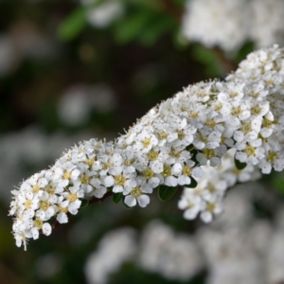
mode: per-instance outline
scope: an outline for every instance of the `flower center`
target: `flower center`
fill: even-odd
[[[144,170],[143,174],[146,179],[149,179],[153,177],[154,176],[154,172],[149,168],[148,168]]]
[[[164,177],[168,177],[171,176],[171,166],[167,165],[164,165],[163,174]]]
[[[76,194],[72,193],[70,193],[67,198],[68,201],[71,202],[75,202],[78,198]]]
[[[190,167],[186,165],[184,165],[182,170],[182,174],[185,176],[190,176],[192,172]]]
[[[150,147],[149,146],[151,143],[151,139],[149,138],[145,138],[145,139],[141,141],[143,145],[144,148]]]
[[[147,155],[148,159],[151,161],[153,161],[157,159],[159,155],[159,152],[157,151],[151,150]]]
[[[139,197],[142,193],[141,188],[137,187],[134,187],[132,191],[131,190],[131,195],[135,198]]]
[[[114,180],[115,180],[116,185],[123,186],[126,180],[124,176],[122,175],[117,175],[119,176],[115,176]]]
[[[87,175],[86,174],[82,174],[80,178],[81,183],[85,185],[88,184],[89,184],[90,180],[90,177]]]
[[[46,211],[49,207],[49,202],[45,201],[41,201],[40,204],[40,209],[43,209],[41,210]]]
[[[254,147],[250,145],[247,145],[245,149],[245,153],[249,156],[254,156],[256,153],[256,151]]]

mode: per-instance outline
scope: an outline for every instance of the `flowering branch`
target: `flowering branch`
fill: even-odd
[[[69,216],[77,214],[83,200],[101,199],[111,194],[120,194],[125,204],[130,207],[136,206],[145,207],[150,203],[150,194],[161,186],[174,187],[181,186],[186,187],[179,203],[179,208],[185,210],[184,217],[190,220],[200,216],[203,221],[210,222],[214,215],[222,212],[222,202],[227,188],[239,181],[245,181],[257,178],[260,172],[267,174],[273,170],[282,171],[284,167],[283,135],[284,115],[284,105],[282,97],[284,93],[284,50],[275,45],[274,47],[250,54],[240,65],[236,72],[230,75],[223,81],[202,82],[188,87],[152,109],[124,134],[112,142],[100,141],[93,139],[83,142],[69,150],[50,168],[34,175],[22,183],[19,189],[12,191],[13,197],[11,204],[10,215],[14,217],[13,231],[17,246],[26,245],[28,239],[38,239],[40,233],[48,236],[53,231],[50,223],[54,220],[62,224],[68,222]],[[242,171],[239,167],[247,165]]]

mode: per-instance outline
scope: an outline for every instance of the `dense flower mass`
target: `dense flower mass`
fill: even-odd
[[[228,52],[237,50],[248,40],[252,41],[259,47],[266,47],[275,43],[283,44],[284,40],[284,28],[283,24],[284,8],[284,1],[280,0],[222,0],[217,3],[213,0],[188,0],[185,9],[183,17],[182,32],[187,40],[199,42],[210,48],[217,46]]]
[[[239,181],[244,181],[256,178],[259,171],[266,174],[273,170],[282,171],[284,167],[283,147],[284,105],[282,98],[284,79],[284,49],[275,46],[268,49],[255,52],[242,62],[238,70],[223,81],[202,82],[188,87],[152,109],[124,134],[112,142],[99,141],[95,139],[83,142],[69,150],[50,168],[34,175],[22,183],[18,190],[14,190],[10,213],[14,218],[13,230],[17,245],[26,247],[27,239],[37,239],[40,233],[50,235],[52,231],[52,222],[67,223],[70,215],[76,215],[83,201],[92,198],[102,198],[107,192],[120,195],[128,207],[137,206],[146,207],[150,201],[150,194],[160,186],[175,187],[186,187],[178,206],[185,211],[184,216],[188,219],[194,219],[199,215],[206,222],[210,222],[214,215],[222,212],[222,201],[226,189]],[[235,163],[247,166],[242,170],[236,168]]]

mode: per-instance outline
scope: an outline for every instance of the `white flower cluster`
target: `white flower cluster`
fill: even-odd
[[[204,174],[202,178],[197,179],[197,185],[195,188],[185,187],[181,198],[178,205],[180,209],[184,210],[184,218],[190,220],[195,219],[200,212],[200,217],[206,224],[213,220],[214,215],[220,214],[223,210],[223,201],[226,190],[234,185],[238,182],[245,182],[254,180],[260,177],[259,171],[253,165],[247,165],[242,171],[236,168],[234,161],[235,150],[231,149],[224,155],[220,166],[216,167],[202,166]]]
[[[133,259],[135,255],[137,247],[136,240],[136,233],[133,229],[129,228],[121,228],[110,232],[105,235],[98,245],[98,249],[91,254],[88,258],[87,262],[85,266],[85,272],[88,284],[101,284],[108,283],[109,275],[119,270],[123,263]]]
[[[204,171],[203,167],[215,167],[221,165],[222,158],[230,149],[237,160],[248,165],[243,175],[236,172],[234,180],[248,179],[255,176],[254,167],[267,174],[273,169],[279,171],[284,169],[283,148],[283,110],[284,104],[282,99],[284,78],[284,50],[276,46],[266,50],[261,50],[252,54],[242,63],[236,73],[229,76],[224,82],[214,81],[189,86],[175,96],[152,109],[126,133],[113,142],[100,141],[92,139],[72,148],[50,168],[34,175],[22,183],[18,190],[14,190],[10,213],[14,218],[13,232],[18,246],[26,245],[27,239],[37,239],[40,232],[48,236],[52,230],[51,222],[56,219],[60,223],[68,223],[68,215],[76,215],[83,201],[93,197],[101,198],[108,192],[122,196],[126,205],[146,207],[150,201],[149,195],[161,185],[170,187],[185,186],[192,186],[201,179]],[[186,217],[194,218],[200,211],[203,220],[208,221],[212,220],[212,215],[220,211],[219,203],[226,188],[234,183],[233,178],[225,177],[225,181],[215,182],[214,193],[210,190],[200,191],[201,197],[193,193],[192,198],[201,198],[202,202],[193,201],[198,208],[197,213],[186,213]],[[180,206],[186,210],[192,206],[190,199],[187,204],[181,201]],[[232,165],[223,165],[224,171],[233,174]],[[209,182],[205,183],[204,187],[209,187]]]
[[[142,231],[126,228],[120,228],[106,234],[100,242],[97,249],[88,257],[85,268],[88,283],[108,283],[113,272],[117,272],[126,261],[147,272],[158,274],[167,279],[173,281],[187,282],[193,277],[206,270],[207,276],[203,283],[212,284],[244,283],[255,284],[269,284],[282,283],[284,279],[283,265],[284,261],[284,219],[283,202],[264,188],[260,183],[253,182],[245,185],[239,185],[229,192],[224,202],[225,214],[207,226],[198,226],[194,232],[182,232],[175,231],[168,225],[158,220],[153,220],[144,227]],[[277,214],[272,219],[255,214],[254,203],[263,208],[270,208],[274,206],[273,212]]]
[[[85,273],[88,284],[100,284],[109,283],[113,273],[119,272],[121,268],[126,262],[134,264],[138,268],[151,273],[157,273],[167,279],[185,281],[194,276],[204,268],[204,260],[195,237],[173,231],[170,227],[158,220],[155,220],[148,223],[141,233],[132,228],[123,227],[107,233],[100,241],[97,248],[88,256],[85,266]]]
[[[260,184],[252,183],[249,185],[241,185],[237,187],[229,193],[225,201],[225,206],[226,214],[224,214],[209,226],[197,229],[196,236],[205,259],[208,270],[208,275],[206,281],[207,284],[240,283],[265,284],[280,283],[284,280],[283,265],[283,253],[284,249],[283,234],[283,213],[275,208],[284,206],[279,199],[273,200],[274,211],[276,211],[278,216],[270,222],[265,218],[259,216],[255,216],[255,211],[253,207],[253,202],[261,201],[261,206],[266,205],[270,208],[266,199],[260,198],[259,194],[265,194],[265,190]]]
[[[204,263],[201,252],[197,244],[195,237],[187,234],[183,234],[175,232],[168,226],[156,220],[148,224],[144,230],[142,235],[140,247],[138,254],[139,265],[145,270],[153,273],[157,273],[168,279],[173,280],[186,281],[194,276],[203,269]]]
[[[254,41],[258,47],[266,47],[275,43],[284,44],[284,27],[283,23],[284,11],[284,1],[280,0],[222,0],[217,2],[214,0],[188,0],[185,9],[183,18],[182,31],[183,35],[189,40],[200,42],[209,47],[219,46],[226,51],[232,51],[237,50],[248,40]]]

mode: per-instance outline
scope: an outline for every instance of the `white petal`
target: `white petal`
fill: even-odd
[[[213,219],[213,217],[211,213],[206,211],[204,212],[202,212],[200,216],[202,220],[206,223],[210,223]]]
[[[42,232],[44,235],[49,236],[51,234],[52,230],[52,228],[50,224],[48,223],[44,223],[42,227]]]
[[[59,223],[62,224],[69,222],[68,221],[68,219],[67,214],[61,212],[61,213],[58,214],[56,218]]]
[[[114,178],[111,176],[107,176],[104,180],[104,184],[106,187],[110,187],[113,186],[114,182]]]
[[[136,200],[133,196],[129,195],[125,197],[124,201],[127,206],[132,207],[136,206],[137,202]]]
[[[144,194],[140,196],[136,199],[138,199],[138,203],[140,207],[144,208],[145,207],[150,203],[150,199],[148,195],[144,195]]]

